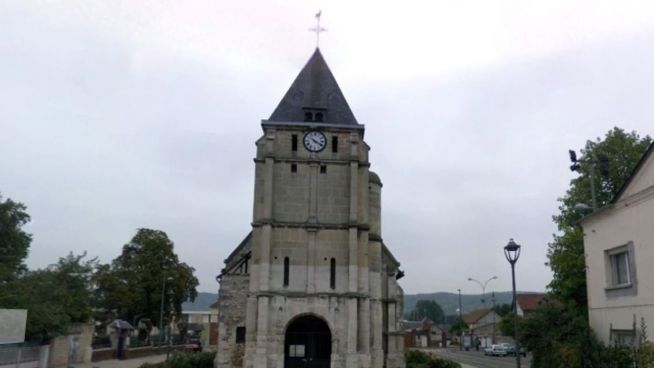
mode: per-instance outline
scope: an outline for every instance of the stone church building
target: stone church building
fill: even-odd
[[[403,334],[400,328],[403,292],[397,281],[403,274],[397,261],[383,242],[381,228],[381,182],[379,176],[370,170],[369,147],[364,140],[364,126],[358,123],[320,52],[317,48],[268,120],[262,120],[263,136],[256,141],[255,176],[252,230],[228,257],[220,276],[218,331],[219,339],[215,367],[281,368],[306,367],[358,368],[363,367],[404,367]]]

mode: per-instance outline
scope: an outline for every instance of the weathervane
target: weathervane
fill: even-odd
[[[320,24],[321,10],[317,13],[316,13],[315,17],[317,21],[317,26],[314,28],[310,28],[309,30],[316,33],[316,48],[319,48],[319,43],[320,33],[325,31],[326,33],[327,29],[320,27]]]

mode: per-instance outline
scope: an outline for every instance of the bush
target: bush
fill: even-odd
[[[450,360],[442,358],[434,357],[430,355],[420,351],[416,350],[409,350],[405,352],[406,368],[461,368],[460,364]]]
[[[145,363],[138,368],[213,368],[213,363],[216,353],[214,352],[194,352],[190,353],[175,353],[168,361],[154,364],[150,363]]]

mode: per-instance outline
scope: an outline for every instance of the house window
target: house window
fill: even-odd
[[[284,267],[283,284],[284,286],[288,286],[289,284],[289,257],[285,257],[284,260]]]
[[[634,256],[632,243],[627,244],[606,251],[607,283],[609,289],[614,288],[631,287],[635,280],[633,280],[635,272],[632,261]]]
[[[330,263],[330,287],[331,289],[335,289],[335,279],[336,265],[335,258],[331,258]]]
[[[289,345],[289,349],[288,356],[290,357],[297,358],[301,358],[305,357],[305,345]]]
[[[319,112],[315,114],[315,121],[318,122],[322,122],[323,120],[323,114]]]
[[[292,137],[292,151],[297,151],[298,147],[298,138],[296,134],[293,134]]]
[[[326,173],[327,170],[326,165],[321,165],[320,168],[320,173],[322,173],[322,174]]]
[[[630,284],[629,265],[629,259],[628,252],[624,251],[624,252],[617,253],[610,256],[613,276],[613,285],[618,286]]]
[[[332,152],[336,153],[337,151],[338,153],[338,137],[336,136],[332,136]]]
[[[615,345],[622,346],[634,346],[635,340],[635,330],[625,330],[611,329],[611,340]]]
[[[296,173],[297,171],[297,164],[291,164],[291,171],[292,173]]]
[[[236,330],[236,343],[245,343],[245,339],[246,331],[245,327],[237,327]]]
[[[304,121],[307,122],[313,121],[313,113],[309,112],[305,112],[305,117]]]

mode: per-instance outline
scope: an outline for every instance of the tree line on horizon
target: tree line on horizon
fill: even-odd
[[[95,258],[89,258],[86,253],[76,255],[71,252],[54,263],[42,269],[28,269],[24,263],[33,237],[22,229],[30,220],[26,206],[9,198],[4,199],[0,194],[0,308],[13,309],[27,309],[26,341],[45,343],[57,336],[66,334],[72,323],[100,322],[100,327],[106,327],[112,320],[123,319],[139,329],[140,339],[147,339],[153,326],[169,322],[181,315],[182,302],[194,300],[197,295],[198,280],[194,275],[194,268],[180,261],[174,250],[174,244],[164,231],[140,228],[127,244],[123,245],[121,254],[108,264],[103,264]]]

